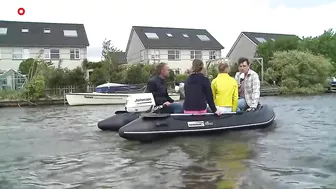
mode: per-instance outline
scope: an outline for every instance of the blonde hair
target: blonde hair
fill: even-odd
[[[218,65],[218,71],[221,73],[228,73],[229,71],[229,64],[227,62],[223,61],[221,61]]]
[[[204,64],[202,60],[198,59],[194,59],[192,63],[192,66],[191,71],[195,73],[199,73],[203,70]]]

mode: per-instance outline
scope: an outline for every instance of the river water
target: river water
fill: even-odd
[[[125,140],[119,137],[117,133],[100,131],[96,125],[98,121],[111,115],[116,110],[123,107],[103,106],[89,106],[77,107],[61,106],[30,108],[4,108],[0,110],[0,188],[8,189],[63,188],[87,188],[154,189],[179,188],[198,189],[229,188],[268,189],[279,188],[283,189],[290,188],[300,189],[307,188],[336,188],[336,95],[325,95],[306,97],[262,97],[262,102],[273,106],[276,113],[276,124],[267,129],[246,131],[234,131],[213,136],[183,137],[168,139],[146,144]]]

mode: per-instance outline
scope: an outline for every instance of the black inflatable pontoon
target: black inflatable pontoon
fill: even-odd
[[[120,111],[116,111],[114,115],[99,122],[98,123],[98,128],[102,130],[117,131],[123,126],[136,119],[140,117],[141,112],[134,112]]]
[[[257,110],[250,112],[235,112],[224,114],[220,116],[212,114],[197,115],[185,114],[155,114],[151,113],[147,114],[143,114],[135,120],[127,124],[119,129],[119,135],[123,138],[130,140],[144,141],[149,141],[165,137],[165,136],[184,135],[194,133],[202,133],[225,131],[223,130],[242,128],[259,128],[271,125],[275,118],[275,114],[272,108],[271,108],[266,105],[262,105]]]

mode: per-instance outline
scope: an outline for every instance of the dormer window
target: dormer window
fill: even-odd
[[[21,31],[23,33],[28,33],[29,31],[29,29],[27,28],[22,28]]]
[[[0,26],[0,35],[6,35],[7,33],[7,28],[1,28]]]
[[[77,31],[75,30],[63,30],[64,34],[64,36],[69,37],[78,37]]]
[[[44,33],[51,33],[51,32],[50,28],[44,28]]]
[[[144,34],[146,35],[148,39],[159,39],[159,38],[156,33],[151,33],[148,32]]]

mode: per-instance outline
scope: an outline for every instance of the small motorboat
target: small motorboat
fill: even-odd
[[[150,93],[142,93],[140,94],[132,94],[127,99],[125,110],[121,111],[117,111],[115,115],[108,118],[98,123],[98,127],[102,130],[118,131],[119,135],[123,138],[130,140],[149,141],[168,136],[175,136],[196,133],[200,134],[212,132],[218,132],[231,129],[249,129],[266,127],[272,124],[275,118],[275,113],[272,108],[267,105],[260,105],[255,111],[247,112],[230,112],[218,116],[212,113],[208,113],[200,115],[186,114],[165,114],[157,113],[163,106],[155,106],[154,96]]]

